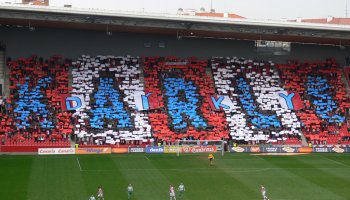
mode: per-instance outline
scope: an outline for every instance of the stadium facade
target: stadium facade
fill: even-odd
[[[75,135],[81,144],[108,144],[113,145],[130,141],[149,143],[156,139],[173,142],[184,138],[206,140],[230,139],[247,143],[261,141],[299,145],[311,141],[348,144],[350,140],[348,119],[349,113],[348,91],[345,85],[342,67],[349,64],[350,48],[350,26],[343,25],[238,19],[196,16],[126,12],[88,9],[64,8],[1,4],[0,9],[0,42],[2,46],[3,64],[8,56],[7,67],[2,66],[2,83],[6,98],[7,113],[3,113],[0,132],[4,132],[11,144],[28,139],[41,142],[64,141],[57,146],[68,147],[66,135]],[[1,140],[6,147],[7,141]],[[311,61],[304,64],[298,62]],[[34,54],[39,56],[29,57]]]

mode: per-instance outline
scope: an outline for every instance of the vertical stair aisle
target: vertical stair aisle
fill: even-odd
[[[8,84],[9,86],[8,71],[6,66],[6,62],[5,49],[2,49],[0,46],[0,84],[2,84],[2,96],[9,96],[9,91]]]

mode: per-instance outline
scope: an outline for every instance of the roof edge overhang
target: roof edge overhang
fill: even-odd
[[[304,43],[314,43],[338,45],[350,45],[350,26],[342,25],[305,23],[295,22],[264,20],[240,19],[209,17],[193,16],[186,16],[171,14],[139,12],[115,11],[108,10],[88,9],[58,7],[36,6],[5,4],[0,4],[0,23],[7,25],[25,25],[43,27],[53,27],[79,29],[79,27],[84,27],[84,29],[101,30],[109,29],[113,31],[150,32],[164,34],[181,34],[185,35],[192,34],[196,34],[199,36],[208,37],[240,39],[254,39],[274,38],[277,40]],[[249,35],[249,37],[244,38],[244,35]]]

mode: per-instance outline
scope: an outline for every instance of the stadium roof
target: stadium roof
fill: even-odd
[[[304,19],[288,20],[291,22],[299,22],[310,23],[314,23],[331,24],[346,25],[350,25],[350,18],[341,18],[329,17],[327,18],[309,19]]]
[[[210,12],[198,12],[200,13],[196,13],[195,16],[213,17],[225,17],[226,13],[222,13]],[[239,15],[232,13],[227,13],[227,18],[241,19],[245,19],[246,18]]]
[[[58,7],[49,7],[9,4],[0,4],[0,25],[44,27],[55,28],[76,29],[110,31],[133,32],[173,35],[179,37],[198,37],[228,39],[259,40],[269,40],[284,41],[302,43],[328,44],[335,45],[350,45],[350,26],[335,24],[304,23],[280,21],[225,18],[202,16],[187,16],[171,14],[157,13],[137,12],[117,11],[93,9],[86,9]]]

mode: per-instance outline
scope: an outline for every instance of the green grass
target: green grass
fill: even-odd
[[[267,194],[271,200],[341,200],[350,199],[350,154],[315,154],[292,156],[256,156],[248,154],[227,154],[222,158],[217,154],[214,167],[209,165],[205,154],[193,155],[182,155],[178,156],[169,154],[139,154],[105,155],[36,156],[0,156],[0,200],[87,200],[90,194],[96,195],[97,186],[101,185],[104,189],[106,200],[127,199],[127,184],[132,183],[134,187],[134,200],[169,200],[168,188],[170,184],[178,186],[181,181],[186,186],[185,200],[262,200],[259,188],[262,183],[267,189]]]

